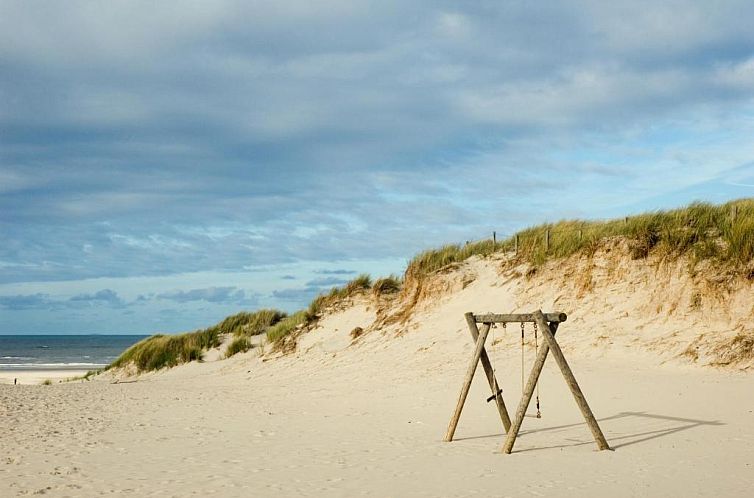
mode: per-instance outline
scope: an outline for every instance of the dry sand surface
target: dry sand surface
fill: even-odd
[[[713,369],[671,360],[659,353],[657,337],[673,336],[665,349],[682,347],[674,331],[689,316],[657,321],[654,315],[637,313],[633,328],[624,317],[612,326],[606,316],[592,317],[582,311],[600,307],[601,295],[584,295],[581,309],[559,297],[552,286],[502,278],[487,263],[476,262],[444,293],[417,309],[411,322],[370,329],[376,309],[366,300],[323,319],[318,328],[301,336],[295,354],[262,360],[257,350],[226,360],[190,364],[161,373],[118,379],[104,374],[89,382],[35,386],[0,385],[0,497],[39,493],[71,497],[109,495],[153,496],[751,496],[754,479],[754,375],[746,371]],[[490,391],[479,368],[453,443],[442,442],[473,349],[463,319],[464,311],[530,311],[529,298],[548,311],[556,308],[570,314],[557,336],[613,451],[599,452],[552,358],[546,364],[541,383],[542,419],[527,417],[512,455],[502,455],[503,430],[494,405],[484,402]],[[510,411],[514,413],[521,388],[520,328],[494,329],[489,350]],[[613,314],[640,307],[634,292],[610,304]],[[353,344],[348,333],[357,325],[367,329]],[[526,367],[530,367],[534,349],[526,347]]]
[[[37,370],[27,370],[5,371],[0,371],[0,384],[14,384],[14,380],[19,384],[25,384],[38,385],[45,381],[57,382],[85,375],[88,370],[62,369],[39,369]]]

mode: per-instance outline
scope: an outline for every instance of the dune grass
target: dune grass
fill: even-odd
[[[268,328],[286,317],[286,313],[282,311],[274,309],[263,309],[253,312],[242,312],[227,318],[217,325],[220,329],[221,333],[230,333],[237,337],[243,336],[248,337],[265,333]]]
[[[305,310],[301,310],[283,319],[267,330],[267,340],[272,343],[278,343],[286,337],[298,327],[310,325],[318,319],[323,309],[334,304],[359,293],[369,291],[372,287],[372,278],[367,274],[361,274],[341,287],[333,287],[330,291],[321,294],[314,298]]]
[[[390,275],[390,276],[378,279],[373,283],[372,288],[372,292],[377,296],[385,294],[392,294],[396,293],[400,291],[402,287],[402,280],[398,277],[394,275]]]
[[[453,264],[462,262],[473,256],[487,256],[497,251],[502,249],[502,245],[495,245],[490,239],[471,243],[465,245],[455,244],[446,245],[438,249],[427,250],[420,253],[411,260],[407,267],[405,274],[406,278],[416,278],[427,275]]]
[[[95,376],[100,374],[103,370],[102,369],[99,369],[95,370],[91,370],[87,371],[84,375],[75,376],[73,377],[67,378],[63,381],[67,382],[71,382],[79,380],[85,380],[89,381],[92,376]]]
[[[134,363],[139,371],[153,370],[200,358],[204,350],[219,345],[219,334],[235,335],[227,356],[250,349],[249,337],[265,333],[269,343],[280,343],[294,331],[313,324],[326,308],[356,294],[370,291],[377,295],[399,292],[407,281],[421,279],[432,273],[449,268],[474,256],[488,256],[502,251],[510,255],[517,248],[514,261],[530,263],[535,266],[578,253],[593,253],[603,240],[615,237],[627,239],[633,258],[644,258],[652,254],[673,258],[688,256],[692,262],[710,260],[726,271],[745,271],[748,278],[754,278],[754,199],[742,199],[719,205],[697,202],[680,209],[653,212],[619,219],[604,221],[567,220],[527,228],[500,242],[485,240],[462,245],[453,244],[422,252],[410,261],[402,279],[391,275],[373,282],[369,275],[363,273],[341,287],[335,287],[313,299],[307,308],[289,315],[277,310],[266,309],[236,314],[205,330],[177,336],[153,336],[131,347],[108,368]],[[549,232],[549,246],[544,242]]]
[[[697,202],[680,209],[653,212],[629,217],[605,221],[590,221],[568,220],[527,228],[496,244],[489,240],[462,245],[448,245],[418,254],[409,264],[406,271],[406,277],[420,278],[476,255],[485,256],[498,252],[512,252],[518,240],[517,260],[538,266],[548,261],[567,257],[579,252],[593,252],[600,241],[613,237],[623,237],[628,240],[634,258],[645,258],[651,253],[674,258],[684,255],[691,257],[692,261],[711,260],[731,271],[740,270],[754,259],[754,199],[742,199],[719,205]],[[549,230],[549,248],[545,239]]]
[[[204,330],[177,335],[167,335],[157,334],[135,344],[128,349],[117,359],[106,368],[113,368],[124,367],[130,364],[134,365],[138,372],[157,370],[167,367],[172,367],[178,364],[202,359],[203,352],[208,349],[219,346],[221,342],[219,328],[215,326]]]
[[[269,329],[267,332],[267,338],[269,342],[274,343],[279,341],[288,335],[299,326],[303,324],[307,324],[312,321],[312,317],[306,310],[302,310],[288,316]]]
[[[234,338],[228,347],[225,353],[225,357],[228,358],[233,356],[236,354],[246,352],[254,347],[250,340],[247,336],[242,335]]]

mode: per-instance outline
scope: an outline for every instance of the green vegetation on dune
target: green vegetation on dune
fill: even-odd
[[[267,339],[272,343],[278,343],[299,327],[309,325],[317,320],[323,309],[338,303],[345,299],[360,293],[366,292],[372,288],[372,278],[367,274],[361,274],[341,287],[334,287],[328,292],[321,294],[312,300],[307,309],[298,311],[282,320],[267,331]]]
[[[267,339],[271,342],[276,342],[288,335],[300,325],[309,323],[314,320],[314,316],[309,314],[306,310],[301,310],[285,318],[267,331]]]
[[[216,326],[221,333],[225,333],[232,334],[237,337],[243,336],[247,337],[265,333],[268,328],[286,317],[286,313],[279,310],[271,309],[262,309],[254,312],[242,312],[231,316],[225,319]]]
[[[685,208],[643,214],[616,220],[591,222],[567,221],[530,228],[519,233],[519,256],[535,264],[540,264],[546,260],[566,257],[583,250],[589,251],[599,241],[609,237],[621,236],[628,240],[634,258],[643,258],[653,253],[671,257],[689,256],[693,261],[712,260],[730,269],[735,270],[750,262],[754,253],[754,201],[746,199],[718,205],[704,203],[694,203]],[[543,234],[550,229],[550,246],[548,251],[543,242]],[[508,248],[515,243],[512,238],[504,242]]]
[[[225,353],[225,357],[228,358],[236,354],[245,352],[253,348],[253,344],[251,342],[249,337],[245,336],[239,336],[235,337],[229,345]]]
[[[535,266],[579,253],[592,254],[606,238],[622,237],[627,241],[633,258],[644,258],[654,254],[670,258],[689,257],[692,262],[709,260],[728,272],[738,272],[749,278],[753,277],[752,260],[754,256],[754,199],[742,199],[719,205],[696,202],[684,208],[648,213],[609,221],[564,221],[527,228],[500,242],[486,240],[465,244],[448,245],[420,253],[408,264],[403,279],[391,275],[373,282],[369,275],[363,274],[342,286],[319,295],[304,309],[290,315],[270,309],[238,313],[205,330],[176,336],[157,335],[141,341],[125,352],[110,367],[124,366],[133,363],[139,371],[153,370],[200,358],[203,351],[220,343],[220,334],[234,334],[234,340],[229,346],[226,357],[252,348],[249,337],[265,333],[269,342],[279,345],[294,331],[314,324],[325,308],[335,305],[352,296],[370,291],[377,296],[398,293],[408,281],[418,281],[433,273],[476,256],[486,257],[496,253],[514,255],[513,262],[527,262]]]
[[[130,364],[134,365],[138,372],[157,370],[162,368],[175,366],[181,363],[197,360],[201,360],[204,351],[220,345],[220,334],[216,326],[204,330],[177,335],[167,335],[157,334],[141,341],[132,346],[128,349],[107,368],[113,368],[124,367]]]
[[[372,286],[372,290],[375,295],[379,295],[392,294],[396,293],[400,291],[402,287],[402,279],[394,275],[393,275],[376,280]]]
[[[527,228],[496,244],[489,240],[462,245],[450,245],[420,253],[408,264],[405,277],[420,278],[453,264],[462,262],[473,256],[486,256],[498,252],[511,252],[518,248],[516,255],[519,261],[540,265],[547,261],[567,257],[580,252],[592,252],[600,241],[613,237],[623,237],[628,241],[634,258],[643,258],[652,253],[673,257],[690,256],[693,261],[711,260],[733,271],[739,270],[751,262],[754,255],[754,199],[742,199],[719,205],[696,202],[684,208],[649,213],[607,221],[587,221],[569,220]],[[549,232],[549,246],[546,239]]]
[[[464,245],[456,244],[446,245],[438,249],[428,250],[422,252],[413,258],[409,264],[405,272],[405,278],[419,278],[432,273],[453,264],[462,262],[473,256],[487,256],[503,248],[503,245],[496,245],[490,240],[482,240],[484,241],[475,242]]]

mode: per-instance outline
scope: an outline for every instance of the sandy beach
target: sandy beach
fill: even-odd
[[[542,419],[526,416],[512,455],[501,454],[504,432],[494,405],[484,402],[490,391],[481,372],[477,372],[453,442],[442,442],[473,348],[462,316],[465,310],[521,309],[520,299],[542,301],[546,308],[574,308],[552,291],[560,285],[547,280],[500,279],[492,263],[476,261],[445,279],[444,291],[417,308],[410,322],[371,329],[380,309],[367,297],[324,317],[315,329],[300,336],[294,353],[283,356],[256,349],[223,361],[216,351],[203,363],[193,363],[161,372],[128,377],[103,374],[90,381],[42,386],[0,385],[0,496],[22,496],[35,493],[74,497],[129,493],[135,496],[613,496],[750,496],[754,473],[754,375],[744,368],[713,368],[670,355],[681,331],[702,310],[668,313],[661,323],[653,315],[634,312],[635,320],[613,320],[611,329],[590,315],[590,307],[605,307],[603,292],[586,295],[558,333],[560,343],[613,451],[598,450],[552,358],[546,363],[540,386]],[[521,357],[518,330],[493,329],[488,348],[510,412],[514,413],[521,391]],[[637,294],[611,304],[616,317],[637,306]],[[349,332],[361,325],[368,331],[355,342]],[[525,365],[530,368],[534,350],[530,343],[525,350]],[[611,285],[612,277],[596,278],[596,287]],[[666,298],[673,299],[675,287],[664,287]],[[657,337],[671,337],[660,349]],[[633,275],[621,276],[629,286]]]
[[[14,384],[15,380],[17,384],[38,385],[48,380],[54,383],[85,375],[88,370],[80,369],[17,369],[15,370],[0,370],[0,384]]]
[[[141,496],[252,496],[489,496],[679,496],[749,496],[754,477],[754,378],[750,375],[653,366],[636,358],[607,357],[596,361],[575,357],[571,364],[614,451],[596,452],[591,436],[557,371],[548,363],[542,382],[542,419],[527,417],[513,455],[500,454],[504,434],[493,406],[484,402],[489,390],[480,375],[476,378],[453,443],[442,442],[465,365],[430,350],[418,351],[425,343],[418,336],[395,341],[389,348],[376,340],[347,352],[331,351],[268,362],[246,357],[204,365],[196,364],[118,384],[103,378],[91,382],[46,386],[2,386],[0,491],[7,497],[45,491],[54,496],[92,496],[113,493]],[[518,397],[516,355],[507,355],[499,372],[508,401],[512,407]],[[458,350],[468,352],[463,336],[457,338]]]

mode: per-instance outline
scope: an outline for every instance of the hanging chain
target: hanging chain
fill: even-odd
[[[536,404],[537,412],[536,417],[541,418],[540,406],[539,391],[539,380],[538,378],[536,386],[537,390],[536,395]],[[538,356],[538,331],[537,324],[538,323],[534,322],[534,327],[535,349],[535,357]]]
[[[524,343],[525,325],[522,321],[520,325],[521,331],[521,392],[523,393],[525,388],[524,381],[524,369],[525,365],[524,356]]]

